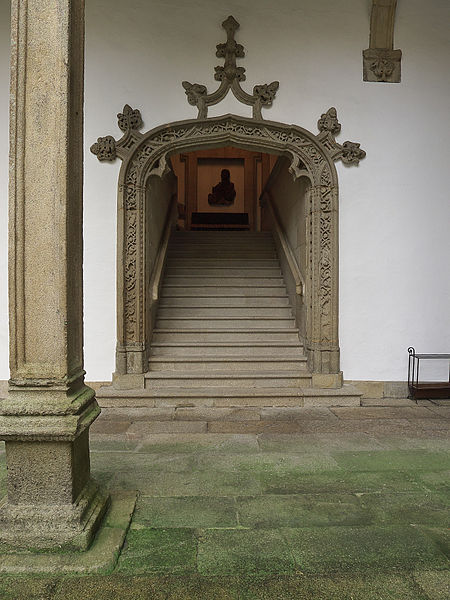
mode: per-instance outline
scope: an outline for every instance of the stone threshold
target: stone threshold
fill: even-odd
[[[41,575],[58,574],[78,575],[83,574],[108,574],[112,572],[116,565],[128,531],[135,508],[137,497],[137,491],[127,492],[111,492],[111,505],[103,523],[88,551],[80,552],[61,553],[55,552],[36,553],[30,552],[5,552],[0,547],[0,574],[5,575],[37,574]]]

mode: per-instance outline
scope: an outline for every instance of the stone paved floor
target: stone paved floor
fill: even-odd
[[[220,428],[209,423],[232,423],[224,412],[216,422],[212,413],[205,413],[206,433],[191,433],[189,427],[170,434],[167,423],[197,423],[202,421],[157,420],[138,410],[125,418],[123,410],[107,411],[94,429],[91,440],[93,475],[108,489],[139,490],[138,503],[123,550],[112,573],[79,577],[0,577],[0,600],[143,599],[215,599],[434,600],[450,598],[449,558],[450,554],[449,515],[450,479],[450,403],[414,405],[408,401],[392,401],[389,406],[331,409],[294,409],[259,412],[257,419],[239,421],[249,428],[241,433],[208,433]],[[4,448],[0,448],[0,490],[4,490]]]

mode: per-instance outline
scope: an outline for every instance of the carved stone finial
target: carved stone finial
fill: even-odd
[[[118,121],[118,125],[121,131],[125,132],[133,130],[139,130],[143,124],[141,114],[138,109],[133,109],[127,104],[123,107],[123,112],[117,115]]]
[[[186,95],[188,99],[189,104],[193,105],[197,105],[199,98],[207,94],[207,89],[205,85],[195,83],[193,84],[187,81],[183,81],[182,85],[185,90]]]
[[[360,160],[366,156],[366,152],[360,148],[360,144],[355,142],[347,141],[342,145],[342,160],[345,164],[354,165],[358,165]]]
[[[322,114],[318,122],[318,128],[320,132],[326,131],[331,133],[334,137],[339,134],[341,130],[341,125],[338,120],[336,108],[332,107],[326,112]]]
[[[240,83],[246,80],[245,68],[237,65],[236,60],[245,56],[244,47],[235,41],[235,35],[240,26],[235,18],[230,16],[221,24],[227,34],[227,41],[216,45],[216,57],[224,59],[224,65],[215,66],[215,80],[220,82],[220,87],[214,92],[208,95],[206,87],[200,84],[192,84],[186,81],[182,83],[188,99],[189,104],[198,106],[198,119],[207,119],[208,106],[219,103],[227,94],[230,89],[236,98],[241,102],[253,107],[253,118],[262,120],[261,108],[271,106],[279,86],[279,82],[254,86],[252,96],[241,88]]]
[[[360,144],[353,142],[347,141],[342,145],[336,141],[335,136],[341,132],[341,125],[338,121],[336,107],[332,107],[325,113],[323,113],[317,123],[319,131],[317,138],[322,145],[327,149],[334,161],[341,159],[344,164],[351,165],[358,165],[360,160],[366,156],[366,152],[360,148]]]
[[[222,24],[222,26],[230,37],[234,37],[235,32],[239,29],[240,25],[232,15],[230,15]]]
[[[110,136],[106,136],[104,137],[99,137],[96,142],[90,147],[90,151],[97,156],[99,161],[114,161],[117,155],[116,152],[116,143],[114,137]]]
[[[277,92],[279,88],[279,81],[275,81],[269,84],[256,85],[253,89],[253,96],[260,99],[262,106],[271,106],[275,98]]]

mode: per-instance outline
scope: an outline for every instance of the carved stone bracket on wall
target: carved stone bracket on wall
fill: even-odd
[[[224,59],[224,66],[215,66],[215,80],[220,82],[218,89],[212,93],[208,94],[206,86],[196,83],[191,84],[188,80],[182,82],[189,104],[198,107],[198,119],[206,119],[208,112],[208,107],[216,104],[223,100],[230,89],[236,98],[242,103],[253,107],[253,118],[262,120],[262,107],[271,107],[280,84],[277,80],[269,84],[254,85],[253,94],[249,94],[242,89],[241,82],[246,81],[245,68],[237,66],[236,59],[245,57],[244,47],[235,41],[235,34],[240,25],[231,15],[221,24],[227,34],[227,42],[217,45],[216,57]]]
[[[399,83],[401,80],[401,61],[402,53],[400,49],[394,50],[394,25],[397,0],[373,0],[371,16],[369,48],[363,51],[363,80],[369,82],[378,82]]]

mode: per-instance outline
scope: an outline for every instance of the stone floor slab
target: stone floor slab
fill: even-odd
[[[339,525],[351,526],[368,524],[372,522],[372,514],[371,507],[362,507],[357,496],[349,494],[303,494],[299,495],[268,495],[247,498],[241,497],[236,499],[240,526],[256,529],[271,529]]]
[[[429,409],[432,413],[436,414],[441,417],[445,419],[450,419],[450,406],[432,406]]]
[[[256,477],[249,478],[248,474],[240,472],[213,472],[206,470],[201,471],[176,473],[172,472],[162,473],[141,473],[141,477],[137,478],[134,472],[123,472],[115,474],[108,485],[112,488],[125,490],[136,484],[138,478],[138,489],[144,495],[159,497],[190,496],[235,496],[240,494],[253,495],[261,493],[261,483]]]
[[[124,575],[113,574],[115,575],[97,577],[93,576],[85,577],[73,577],[59,582],[54,593],[50,600],[167,600],[167,591],[164,580],[151,577]]]
[[[377,573],[375,576],[354,574],[345,576],[339,576],[335,574],[328,576],[311,576],[301,573],[300,575],[265,578],[261,580],[240,582],[239,600],[428,600],[428,598],[419,591],[415,582],[410,574]]]
[[[366,407],[376,407],[374,406],[392,407],[396,408],[399,407],[408,406],[413,407],[417,406],[415,402],[407,398],[361,398],[361,406]]]
[[[174,527],[179,528],[187,527],[202,528],[213,528],[238,527],[236,504],[234,498],[226,497],[205,497],[161,498],[144,496],[139,499],[134,518],[133,524],[148,527],[170,528]]]
[[[329,433],[301,434],[262,434],[258,436],[258,440],[261,451],[267,452],[303,453],[308,452],[321,453],[333,451],[368,450],[372,450],[383,449],[382,444],[374,438],[364,433],[358,432],[354,433],[342,433],[338,435]]]
[[[415,472],[422,471],[434,471],[445,470],[450,467],[450,453],[441,451],[439,452],[434,452],[423,450],[398,450],[394,451],[386,450],[387,451],[367,452],[349,452],[333,453],[334,458],[341,468],[346,470],[363,471],[378,471],[395,470]]]
[[[267,530],[256,531],[247,529],[235,530],[207,530],[202,532],[199,538],[198,555],[198,570],[202,575],[253,574],[287,573],[295,571],[293,558],[286,543],[277,531]]]
[[[423,484],[427,489],[434,490],[439,490],[448,494],[450,500],[450,469],[443,471],[434,471],[422,472],[418,474],[418,478]]]
[[[404,419],[433,418],[433,414],[428,408],[416,406],[400,407],[380,407],[353,407],[331,408],[332,412],[340,419],[368,419],[372,418],[379,419]]]
[[[279,433],[293,433],[298,432],[302,429],[298,422],[294,421],[261,421],[231,422],[208,422],[208,433],[227,433],[258,434],[266,432]]]
[[[0,576],[0,596],[1,600],[47,600],[53,597],[53,593],[58,584],[58,579],[54,578],[42,577],[38,578],[34,577]]]
[[[196,570],[197,542],[193,529],[153,529],[144,527],[140,529],[131,529],[128,534],[127,540],[119,560],[116,571],[120,573],[136,574],[151,573],[184,573]]]
[[[424,450],[437,451],[441,450],[450,451],[450,436],[446,435],[442,437],[438,436],[429,436],[425,437],[415,436],[405,436],[381,435],[375,434],[374,441],[385,449],[400,450]]]
[[[243,434],[216,434],[208,433],[206,434],[154,434],[141,443],[139,447],[139,452],[168,453],[180,454],[185,453],[211,452],[230,453],[257,452],[259,448],[256,435],[251,434],[247,435]]]
[[[435,544],[416,528],[410,526],[402,527],[370,527],[336,527],[301,529],[285,529],[282,533],[288,544],[299,568],[306,573],[330,573],[384,571],[394,572],[398,570],[408,571],[413,569],[430,567],[439,570],[448,568],[448,560]]]
[[[418,480],[414,473],[389,471],[380,472],[354,471],[342,471],[336,472],[331,471],[316,473],[292,473],[286,472],[275,475],[262,482],[262,493],[279,495],[286,494],[292,494],[353,493],[358,494],[362,493],[389,490],[396,492],[407,491],[416,491],[425,489],[425,485]]]
[[[163,433],[182,433],[207,433],[207,425],[206,421],[138,421],[131,424],[127,431],[127,440],[143,440],[154,434]]]
[[[450,571],[418,571],[420,570],[414,572],[414,579],[416,583],[426,596],[427,600],[448,600],[450,597]]]
[[[391,525],[398,524],[409,525],[416,524],[433,525],[447,528],[450,524],[450,514],[448,509],[448,505],[440,495],[436,493],[432,493],[426,490],[421,491],[396,493],[385,492],[368,493],[360,496],[361,506],[373,515],[373,520],[378,524],[386,524]]]
[[[265,408],[261,409],[261,419],[267,421],[290,421],[310,419],[319,420],[326,420],[333,421],[337,418],[330,410],[329,408],[321,407],[291,407],[275,407],[273,408]]]
[[[450,438],[450,419],[438,418],[416,419],[414,423],[415,426],[425,431],[429,435],[434,435],[434,430],[446,431],[447,438]],[[432,413],[434,418],[436,413]]]

